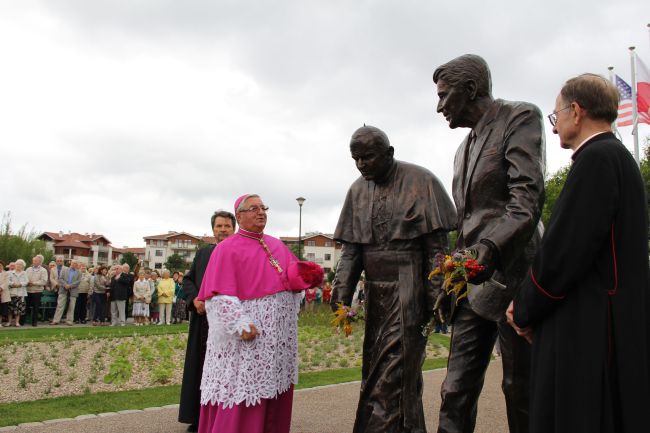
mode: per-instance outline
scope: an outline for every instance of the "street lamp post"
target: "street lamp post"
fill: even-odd
[[[306,199],[303,197],[299,197],[295,200],[298,202],[299,208],[299,226],[298,247],[298,259],[302,261],[301,250],[301,220],[302,206],[303,204]]]

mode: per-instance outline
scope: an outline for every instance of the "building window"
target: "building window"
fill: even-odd
[[[158,240],[157,242],[157,246],[160,247],[164,246],[163,240]]]
[[[306,241],[306,245],[309,246],[315,246],[315,241],[311,240],[312,241]]]
[[[163,255],[163,251],[161,250],[155,250],[155,256],[158,257],[162,257]]]
[[[328,261],[331,260],[331,254],[324,254],[324,260]]]
[[[332,246],[332,242],[330,241],[326,241],[324,245],[326,247],[330,247]]]
[[[154,268],[157,269],[162,269],[162,263],[155,263]]]
[[[307,260],[311,261],[315,261],[315,253],[307,253],[306,256]]]

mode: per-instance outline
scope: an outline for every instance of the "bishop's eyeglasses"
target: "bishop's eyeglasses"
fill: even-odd
[[[556,125],[557,121],[557,114],[560,112],[568,109],[571,108],[571,105],[568,106],[563,108],[559,110],[555,111],[547,116],[550,122],[553,127]]]
[[[269,207],[265,206],[252,206],[251,208],[245,209],[240,210],[239,212],[248,212],[257,213],[261,211],[262,211],[265,213],[269,211]]]

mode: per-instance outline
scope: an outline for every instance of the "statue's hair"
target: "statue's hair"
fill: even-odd
[[[356,130],[353,134],[350,142],[350,146],[351,146],[357,143],[366,143],[370,141],[368,138],[371,138],[373,143],[381,146],[386,148],[390,148],[390,142],[387,136],[383,131],[376,127],[364,124],[364,126]]]
[[[448,84],[452,86],[462,85],[468,81],[475,81],[477,88],[477,97],[491,97],[492,84],[491,81],[491,74],[487,63],[482,57],[472,54],[465,54],[450,61],[438,67],[433,74],[433,81],[437,84],[439,80],[443,80]]]

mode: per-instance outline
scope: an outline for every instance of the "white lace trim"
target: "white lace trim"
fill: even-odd
[[[277,394],[287,391],[292,384],[296,384],[298,379],[297,332],[297,316],[300,304],[300,293],[286,291],[252,300],[242,301],[234,297],[219,295],[207,300],[205,305],[209,326],[207,349],[201,384],[201,405],[221,403],[227,409],[244,402],[248,406],[259,404],[261,399],[274,398]],[[254,324],[259,334],[253,341],[240,340],[241,330],[249,331],[249,323]]]

